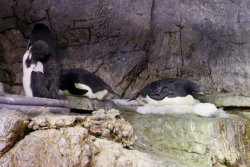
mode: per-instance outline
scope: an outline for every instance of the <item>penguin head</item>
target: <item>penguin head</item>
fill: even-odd
[[[137,94],[142,96],[145,97],[148,95],[151,96],[159,95],[162,89],[162,85],[161,84],[157,82],[152,82],[154,83],[151,83],[145,86],[145,87]]]
[[[162,85],[156,82],[154,82],[153,84],[152,82],[151,89],[149,89],[149,94],[159,94],[160,93],[162,89]]]
[[[140,95],[145,98],[146,97],[148,96],[153,99],[157,100],[161,100],[165,98],[166,93],[164,93],[164,89],[165,90],[167,89],[166,85],[165,87],[159,82],[153,82],[151,83],[146,86],[138,93],[136,97],[138,97]]]
[[[49,56],[49,55],[51,52],[49,47],[45,41],[39,40],[35,42],[31,47],[31,49],[32,59],[37,62],[37,61],[41,61],[42,62],[46,60]]]
[[[196,96],[199,95],[204,95],[204,94],[200,89],[198,85],[190,81],[188,82],[187,82],[186,86],[186,90],[188,94]]]

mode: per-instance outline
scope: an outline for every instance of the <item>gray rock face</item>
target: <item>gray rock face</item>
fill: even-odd
[[[0,21],[0,80],[6,84],[6,91],[15,93],[22,94],[21,82],[21,60],[27,46],[27,39],[33,25],[38,22],[42,22],[48,25],[53,31],[58,43],[58,54],[61,58],[61,63],[64,68],[81,67],[95,73],[105,80],[115,91],[124,96],[130,97],[147,83],[157,79],[169,77],[179,77],[193,80],[199,84],[203,91],[211,93],[218,92],[225,92],[250,93],[249,66],[249,43],[250,39],[249,22],[250,14],[248,9],[250,5],[247,0],[235,1],[222,0],[219,2],[215,0],[208,1],[200,0],[193,1],[169,0],[138,0],[134,1],[116,0],[69,1],[65,0],[53,1],[47,0],[25,1],[18,0],[14,1],[1,0]]]
[[[206,102],[215,104],[218,107],[235,107],[243,109],[245,108],[249,108],[250,106],[250,97],[246,95],[241,95],[225,93],[226,94],[211,95],[200,97],[200,99],[202,102]]]
[[[190,167],[197,166],[205,167],[210,166],[248,166],[249,162],[249,153],[250,151],[247,143],[249,143],[249,128],[250,124],[249,119],[242,117],[243,116],[230,115],[226,118],[219,117],[217,118],[203,118],[192,115],[141,115],[130,112],[123,115],[126,119],[133,127],[138,139],[135,143],[135,148],[141,151],[146,152],[159,157],[170,157]]]
[[[239,115],[230,114],[225,117],[207,118],[203,118],[193,115],[141,115],[134,112],[121,112],[115,109],[94,111],[92,115],[52,115],[44,114],[37,116],[30,116],[23,113],[9,110],[0,110],[0,162],[1,166],[33,166],[33,164],[44,166],[89,166],[98,167],[103,166],[108,167],[113,166],[122,167],[126,166],[131,167],[173,167],[214,166],[218,167],[229,166],[247,166],[250,162],[250,151],[249,147],[250,129],[249,113],[243,113]],[[135,151],[130,149],[135,147]]]
[[[35,117],[28,121],[28,117],[19,113],[12,111],[6,111],[0,110],[1,117],[0,132],[0,166],[13,166],[17,167],[30,166],[53,166],[57,167],[66,166],[70,167],[79,166],[86,167],[90,166],[95,167],[112,167],[110,166],[122,167],[126,166],[131,167],[163,167],[167,166],[172,167],[184,167],[179,163],[174,161],[169,158],[160,159],[138,151],[124,148],[133,145],[134,139],[133,128],[119,115],[119,111],[115,110],[106,111],[102,110],[94,112],[92,116],[73,116],[43,115]],[[17,136],[24,134],[23,129],[27,129],[28,127],[31,133],[27,133],[17,142]],[[25,124],[25,128],[22,123],[23,119],[30,124],[29,125]]]
[[[21,113],[13,110],[0,110],[0,157],[12,147],[18,140],[18,139],[23,137],[23,135],[25,128],[28,124],[27,123],[27,116],[20,114]]]
[[[93,141],[87,138],[87,134],[85,128],[75,127],[65,129],[63,128],[59,130],[53,129],[42,131],[37,131],[29,135],[23,140],[12,150],[6,154],[0,159],[1,165],[6,166],[14,166],[18,167],[27,166],[32,166],[35,164],[41,166],[52,166],[59,167],[63,166],[72,167],[77,166],[86,167],[90,166],[95,167],[112,167],[110,166],[122,167],[126,166],[133,167],[183,167],[177,163],[171,161],[170,159],[168,163],[163,162],[156,158],[152,158],[150,155],[134,150],[129,150],[125,149],[120,145],[112,141],[108,141],[103,139],[97,139]]]

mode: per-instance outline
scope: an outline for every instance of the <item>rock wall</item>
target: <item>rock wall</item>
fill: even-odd
[[[94,112],[93,115],[77,115],[63,115],[43,114],[36,116],[28,114],[19,111],[0,109],[0,167],[15,166],[15,167],[32,166],[47,166],[60,167],[64,166],[71,167],[79,166],[84,167],[111,167],[113,166],[120,167],[184,167],[185,166],[170,158],[165,158],[163,159],[132,149],[133,145],[135,139],[132,126],[121,117],[119,111],[115,110],[108,110],[110,111],[101,110]]]
[[[196,166],[201,167],[248,167],[250,162],[250,149],[249,145],[250,129],[250,118],[249,111],[236,114],[229,114],[224,117],[210,118],[202,118],[191,114],[183,115],[141,115],[132,111],[120,113],[118,110],[100,110],[88,115],[56,115],[46,112],[39,115],[30,114],[18,111],[2,109],[0,111],[0,167],[15,166],[15,167],[32,166],[56,166],[109,167],[192,167]]]
[[[250,151],[249,146],[249,114],[236,115],[234,114],[229,114],[225,117],[209,118],[202,118],[190,114],[182,115],[140,115],[129,111],[124,117],[134,128],[134,132],[138,137],[134,147],[140,151],[145,152],[160,157],[170,157],[190,167],[226,167],[249,166],[250,162],[249,156]]]
[[[22,94],[22,68],[21,63],[23,54],[27,48],[28,36],[33,25],[38,22],[43,22],[51,28],[57,40],[58,46],[58,54],[61,58],[61,64],[64,68],[81,67],[97,74],[110,84],[115,91],[127,97],[131,96],[147,83],[157,79],[169,77],[177,77],[190,79],[198,83],[204,91],[209,93],[224,92],[249,93],[249,81],[250,69],[249,48],[250,32],[249,27],[250,19],[250,2],[246,0],[235,1],[231,0],[213,0],[209,1],[201,0],[192,1],[180,0],[138,0],[134,1],[120,0],[94,0],[90,1],[46,0],[25,1],[17,0],[0,0],[1,7],[0,14],[0,81],[5,83],[5,90],[12,93]]]

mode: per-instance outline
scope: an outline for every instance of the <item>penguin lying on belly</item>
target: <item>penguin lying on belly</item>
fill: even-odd
[[[147,85],[137,94],[136,99],[140,104],[145,104],[141,107],[137,107],[137,112],[143,114],[149,114],[153,113],[158,114],[181,114],[192,113],[204,117],[213,117],[225,112],[221,110],[218,110],[214,104],[208,103],[200,103],[196,98],[197,95],[204,95],[200,90],[197,84],[193,83],[192,81],[175,78],[166,79],[153,82]]]
[[[157,105],[174,104],[185,104],[189,105],[196,103],[196,100],[192,97],[196,97],[198,95],[204,95],[204,93],[200,91],[200,90],[197,84],[193,83],[192,81],[175,78],[170,78],[166,79],[155,81],[145,86],[136,96],[136,100],[141,104],[147,104],[145,103]]]
[[[65,69],[61,71],[60,80],[60,90],[73,95],[87,97],[93,99],[102,100],[110,93],[114,95],[118,96],[111,88],[108,84],[107,84],[100,78],[94,74],[87,71],[83,69],[78,68],[75,68],[71,69]]]

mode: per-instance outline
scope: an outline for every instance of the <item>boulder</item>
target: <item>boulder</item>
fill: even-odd
[[[88,133],[94,136],[104,138],[115,141],[122,144],[125,147],[129,147],[129,148],[133,146],[134,140],[133,129],[131,125],[122,118],[119,111],[114,109],[108,110],[101,109],[93,112],[92,115],[86,116],[78,116],[70,115],[72,116],[63,115],[65,116],[59,115],[49,115],[47,114],[32,118],[32,119],[28,126],[30,129],[37,130],[56,128],[63,128],[70,127],[78,125],[86,128]]]
[[[14,144],[20,140],[21,140],[24,135],[28,125],[28,117],[19,112],[13,110],[1,109],[0,112],[0,157],[6,152],[13,147]]]
[[[216,105],[218,107],[239,107],[243,108],[250,107],[250,96],[242,94],[241,95],[237,94],[223,93],[225,94],[208,95],[201,97],[200,98],[201,101],[204,102],[212,103]]]
[[[69,103],[69,107],[73,109],[77,109],[84,110],[92,111],[102,109],[112,109],[110,108],[114,107],[114,103],[110,100],[101,100],[103,101],[91,99],[84,97],[71,96],[67,96],[67,99]]]
[[[134,150],[127,150],[120,145],[112,141],[108,141],[103,139],[98,139],[94,140],[87,134],[87,129],[77,126],[67,128],[43,130],[33,132],[27,136],[21,141],[10,151],[3,156],[0,160],[1,165],[6,166],[14,166],[18,167],[27,166],[32,166],[35,164],[41,166],[53,166],[57,167],[64,166],[70,167],[77,166],[85,167],[89,166],[96,167],[109,167],[113,166],[122,167],[126,166],[131,167],[163,167],[167,166],[172,167],[181,167],[183,166],[171,160],[164,162],[145,153]]]
[[[2,156],[0,159],[1,166],[13,166],[17,167],[38,165],[41,166],[69,166],[67,167],[79,166],[108,167],[113,166],[122,167],[126,166],[137,167],[163,167],[167,166],[172,167],[183,167],[185,166],[169,158],[160,159],[160,158],[135,150],[131,150],[134,140],[133,128],[122,118],[117,110],[110,110],[108,111],[100,110],[95,112],[90,116],[84,116],[78,115],[76,116],[42,115],[31,118],[27,121],[29,125],[25,124],[25,130],[29,129],[21,139],[17,140],[20,142],[13,141],[11,149],[5,149]],[[19,135],[24,134],[22,131],[12,130],[15,135]],[[5,122],[6,124],[15,125],[15,122]],[[0,111],[3,115],[5,119],[4,112]],[[19,124],[18,128],[24,127]],[[7,138],[9,143],[11,138]],[[6,129],[4,126],[2,130]]]
[[[128,122],[133,126],[135,135],[137,136],[137,140],[135,143],[135,149],[160,157],[170,157],[188,166],[243,166],[250,163],[249,160],[249,156],[250,150],[248,146],[250,133],[249,130],[250,126],[250,122],[247,117],[228,114],[228,117],[204,118],[193,115],[142,115],[132,112],[124,112],[123,115]]]

